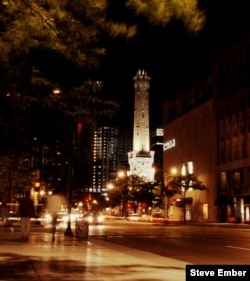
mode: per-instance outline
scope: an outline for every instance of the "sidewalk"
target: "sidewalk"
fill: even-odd
[[[185,269],[186,263],[168,258],[114,244],[95,238],[89,237],[88,241],[78,239],[75,237],[65,237],[63,233],[57,233],[53,244],[52,237],[49,233],[32,232],[28,242],[22,242],[20,239],[20,232],[6,232],[1,226],[0,231],[0,281],[13,280],[21,280],[25,281],[30,280],[34,281],[61,280],[75,281],[79,280],[90,281],[153,281],[185,281]]]

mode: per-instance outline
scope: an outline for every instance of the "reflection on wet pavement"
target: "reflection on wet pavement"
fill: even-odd
[[[164,281],[183,281],[185,278],[185,264],[159,256],[136,250],[104,242],[97,239],[90,239],[87,241],[77,239],[74,237],[66,237],[62,234],[56,235],[54,243],[51,242],[52,234],[32,233],[28,242],[23,242],[20,240],[19,233],[8,233],[7,236],[0,232],[0,281],[13,280],[26,280],[38,281],[57,280],[64,280],[75,281],[79,280],[90,281],[104,281],[109,280],[116,281]]]

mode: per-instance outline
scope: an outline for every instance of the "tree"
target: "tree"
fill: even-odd
[[[100,58],[105,54],[106,44],[109,38],[124,37],[128,39],[134,37],[137,31],[138,20],[142,15],[153,25],[165,25],[174,20],[181,20],[189,31],[194,32],[201,30],[205,19],[204,13],[198,9],[198,0],[185,1],[181,0],[172,0],[168,1],[154,0],[150,1],[134,0],[120,1],[98,0],[94,1],[88,0],[80,2],[76,0],[23,0],[19,1],[11,0],[1,1],[0,26],[0,48],[1,74],[4,78],[1,87],[7,93],[20,93],[24,96],[24,89],[28,92],[28,84],[24,86],[24,82],[39,82],[41,86],[51,84],[53,80],[66,78],[66,74],[56,72],[58,62],[67,62],[66,66],[72,70],[72,65],[80,67],[83,73],[99,66]],[[117,9],[124,10],[124,20],[119,20],[117,16]],[[41,56],[43,61],[38,63]]]
[[[2,199],[8,202],[12,200],[18,200],[21,195],[23,195],[24,190],[31,187],[33,183],[34,178],[32,174],[32,170],[30,168],[31,164],[29,159],[23,157],[23,155],[19,155],[18,159],[14,158],[6,157],[1,159],[0,166],[1,167],[0,172],[0,185],[1,187],[0,194],[2,190]]]
[[[185,225],[186,221],[186,216],[185,218],[186,210],[186,192],[189,190],[207,190],[207,186],[206,188],[201,181],[197,179],[197,177],[193,174],[189,174],[185,175],[171,176],[168,178],[168,182],[165,191],[165,193],[168,198],[169,199],[178,193],[181,197],[181,201],[180,206],[183,210],[183,222]]]
[[[110,201],[110,205],[114,207],[117,203],[122,205],[122,215],[126,217],[128,214],[128,209],[131,207],[134,213],[138,212],[139,203],[143,203],[143,205],[148,207],[152,206],[152,202],[154,198],[154,189],[157,183],[150,181],[144,177],[140,177],[136,175],[130,175],[129,177],[125,176],[118,178],[112,182],[113,188],[108,191]],[[130,205],[130,207],[127,206]]]
[[[17,123],[19,128],[22,121],[19,116],[28,109],[38,105],[55,108],[69,115],[93,122],[98,115],[110,114],[117,108],[117,104],[97,96],[90,96],[96,89],[96,85],[86,73],[98,66],[100,56],[105,55],[105,50],[100,41],[100,37],[111,32],[118,34],[129,34],[128,29],[119,28],[119,24],[105,20],[106,1],[83,1],[79,7],[79,1],[12,1],[2,1],[0,18],[1,34],[0,46],[1,76],[0,85],[3,108],[9,108],[6,115],[1,115],[3,124],[10,127]],[[60,99],[56,99],[51,94],[58,84],[65,90],[61,90]],[[13,123],[7,121],[11,109]],[[83,109],[80,105],[85,105]]]
[[[59,135],[61,143],[70,143],[75,124],[80,122],[94,128],[100,119],[104,117],[111,117],[118,110],[118,105],[115,101],[106,100],[104,96],[99,95],[101,87],[97,79],[97,70],[100,64],[100,60],[105,54],[108,42],[118,37],[129,39],[136,35],[138,23],[137,19],[143,16],[151,23],[164,25],[174,19],[182,20],[189,30],[193,32],[201,29],[204,15],[197,7],[197,0],[185,1],[177,0],[167,1],[167,5],[161,0],[147,1],[131,1],[87,0],[83,1],[73,0],[5,0],[0,3],[0,136],[1,143],[0,150],[0,157],[16,158],[20,151],[25,157],[31,154],[30,148],[34,138],[39,139],[41,147],[49,142],[53,144]],[[121,20],[117,16],[116,8],[117,2],[119,7],[127,12],[129,16]]]
[[[190,31],[196,33],[200,31],[204,25],[206,17],[205,18],[205,13],[198,8],[198,0],[171,0],[167,1],[157,0],[146,1],[142,0],[128,0],[126,3],[127,7],[135,10],[136,14],[146,16],[149,22],[153,25],[160,25],[164,26],[168,24],[172,21],[181,20],[186,28]]]
[[[121,205],[122,199],[122,191],[120,187],[118,186],[113,186],[113,188],[108,190],[109,206],[112,208],[116,207]]]
[[[145,177],[140,177],[136,175],[131,175],[127,178],[129,179],[128,184],[130,198],[129,198],[132,203],[134,210],[135,213],[137,213],[139,204],[143,204],[144,208],[148,207],[147,208],[152,206],[152,202],[155,196],[154,191],[156,185],[157,185],[155,181],[151,181],[149,180]]]
[[[98,0],[94,1],[89,0],[80,2],[76,0],[23,0],[19,1],[11,0],[5,0],[0,3],[0,65],[1,113],[0,120],[9,134],[12,127],[23,128],[22,120],[19,115],[38,104],[48,107],[49,105],[73,117],[89,122],[95,122],[96,117],[110,116],[119,107],[115,103],[96,96],[92,97],[90,93],[95,92],[98,87],[93,80],[101,58],[105,53],[108,41],[118,37],[131,38],[137,33],[138,17],[144,16],[154,25],[165,25],[175,19],[180,19],[188,29],[193,32],[200,30],[204,21],[204,13],[197,8],[198,4],[196,0],[188,1],[173,0],[165,2],[160,0],[148,1],[135,0],[119,1]],[[51,94],[58,84],[64,88],[64,97],[56,100]],[[116,8],[126,11],[128,16],[122,20],[118,20]],[[10,123],[9,116],[10,109],[12,115]]]
[[[24,160],[31,152],[32,142],[34,138],[38,140],[41,150],[44,145],[55,145],[56,140],[60,137],[60,143],[72,143],[72,132],[78,122],[84,123],[85,128],[94,128],[99,119],[105,116],[111,117],[118,108],[117,102],[106,100],[100,94],[100,86],[87,74],[94,67],[98,66],[100,56],[105,55],[105,50],[99,40],[103,33],[107,33],[111,30],[117,30],[116,34],[123,34],[129,32],[128,29],[119,29],[119,24],[106,21],[103,11],[106,7],[104,1],[83,1],[79,7],[79,1],[30,1],[26,0],[18,1],[1,1],[0,8],[0,88],[0,132],[1,146],[0,157],[8,157],[16,160],[20,151],[25,155]],[[72,147],[68,151],[69,155],[72,151]]]

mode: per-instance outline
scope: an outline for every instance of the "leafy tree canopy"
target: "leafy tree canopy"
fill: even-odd
[[[113,188],[109,189],[108,192],[111,206],[113,207],[120,204],[122,202],[120,201],[127,202],[129,201],[134,202],[143,202],[150,206],[152,205],[152,201],[154,198],[154,189],[156,185],[156,182],[154,182],[148,181],[148,179],[144,177],[140,177],[136,175],[129,175],[131,176],[120,178],[119,178],[112,183]]]
[[[169,177],[169,181],[168,182],[165,190],[165,194],[170,197],[175,196],[173,195],[178,194],[185,197],[185,193],[189,190],[191,189],[196,190],[206,190],[207,188],[196,176],[192,174],[187,174],[189,175],[183,175],[173,176]]]
[[[203,11],[199,10],[198,4],[198,0],[167,0],[169,1],[161,0],[152,0],[148,1],[142,0],[128,0],[126,3],[127,7],[129,7],[135,10],[136,14],[140,15],[144,15],[148,18],[149,22],[153,25],[159,25],[166,26],[170,21],[177,20],[181,20],[186,28],[190,31],[196,33],[200,31],[204,25],[206,17]]]
[[[146,1],[142,0],[86,0],[82,1],[76,0],[0,0],[0,145],[0,156],[8,155],[11,160],[17,154],[22,155],[29,148],[34,137],[45,138],[45,133],[53,139],[59,135],[66,135],[73,123],[82,122],[93,128],[99,120],[113,115],[118,108],[118,103],[108,100],[101,94],[103,86],[97,82],[96,73],[100,63],[100,58],[105,56],[108,41],[118,37],[129,39],[136,35],[138,28],[138,18],[144,17],[153,25],[165,25],[172,20],[181,20],[190,32],[196,32],[200,30],[204,21],[204,15],[198,8],[198,1],[192,0],[171,0],[167,1],[159,0]],[[120,17],[120,12],[127,16]],[[21,161],[21,156],[17,158]]]
[[[169,198],[170,198],[177,194],[181,196],[182,200],[179,205],[179,207],[182,207],[183,211],[183,222],[185,225],[186,221],[186,192],[190,190],[207,190],[207,187],[193,174],[186,174],[188,175],[169,176],[167,185],[165,189],[165,195]]]
[[[119,1],[115,0],[87,0],[83,1],[75,0],[1,0],[0,5],[0,63],[0,84],[2,104],[6,108],[6,96],[11,96],[15,107],[15,112],[22,111],[32,106],[37,102],[44,102],[48,104],[55,102],[54,98],[50,94],[57,84],[63,85],[68,100],[62,99],[57,99],[57,109],[64,109],[64,113],[83,119],[93,119],[99,114],[103,117],[106,113],[110,116],[117,108],[117,104],[105,101],[100,97],[89,97],[89,89],[95,85],[87,80],[93,80],[95,71],[99,64],[101,57],[105,55],[108,40],[118,37],[131,38],[136,35],[138,23],[138,16],[143,16],[155,25],[165,25],[172,20],[181,20],[190,32],[195,32],[201,29],[205,18],[203,12],[199,11],[197,1],[169,0],[170,1],[154,0],[150,1],[136,0]],[[80,99],[79,95],[88,95],[80,104],[76,105]],[[127,16],[119,20],[120,12]],[[79,107],[84,104],[84,109],[79,111]]]

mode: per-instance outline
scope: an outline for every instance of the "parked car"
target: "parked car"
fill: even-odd
[[[89,212],[85,214],[84,213],[83,220],[85,221],[89,224],[94,225],[99,225],[103,224],[104,220],[104,215],[100,212]]]

